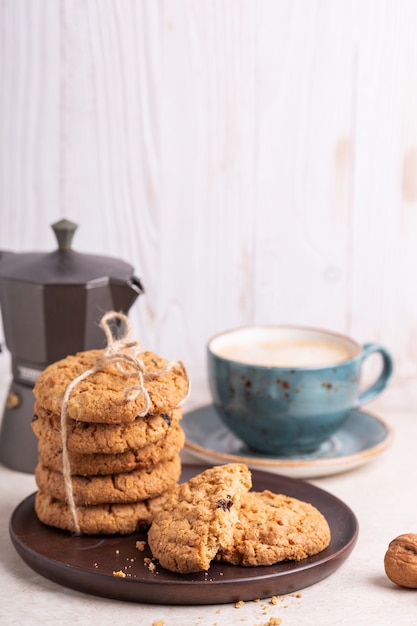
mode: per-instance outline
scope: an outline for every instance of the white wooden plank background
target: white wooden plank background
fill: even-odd
[[[78,251],[118,256],[131,263],[147,290],[130,311],[135,333],[144,345],[167,357],[183,358],[196,385],[205,380],[205,342],[210,335],[225,328],[248,323],[297,323],[327,327],[350,334],[360,341],[379,341],[392,350],[396,363],[395,378],[386,396],[392,404],[417,401],[417,3],[412,0],[83,0],[0,0],[0,249],[46,251],[56,248],[50,224],[65,216],[80,225],[73,244]]]

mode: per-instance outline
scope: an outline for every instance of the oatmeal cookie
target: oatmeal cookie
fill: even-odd
[[[67,405],[67,415],[70,419],[94,423],[120,424],[133,422],[146,408],[145,395],[141,392],[131,399],[126,396],[127,390],[138,385],[140,381],[138,373],[132,368],[123,367],[122,371],[115,365],[110,364],[80,380],[70,394]],[[89,350],[69,356],[48,366],[39,376],[33,390],[36,399],[42,407],[56,415],[61,415],[62,403],[66,389],[72,381],[95,365],[104,352],[103,350]],[[146,371],[145,386],[149,395],[150,405],[147,412],[151,414],[168,411],[176,407],[186,396],[188,389],[188,379],[184,366],[179,362],[169,370],[164,372],[169,362],[147,350],[137,356],[143,363]]]
[[[174,572],[187,573],[207,570],[218,551],[232,541],[234,527],[237,521],[242,496],[251,486],[251,474],[245,464],[232,463],[226,465],[213,467],[192,478],[187,482],[178,486],[173,495],[167,502],[163,510],[156,515],[148,533],[148,542],[154,558],[157,558],[163,567]]]
[[[185,435],[181,427],[177,425],[169,429],[161,441],[134,450],[130,450],[116,454],[104,454],[100,453],[86,454],[69,451],[68,456],[72,474],[87,476],[114,474],[131,471],[141,468],[148,469],[161,461],[170,459],[184,447]],[[40,438],[38,445],[38,460],[46,468],[59,472],[63,472],[63,460],[62,445],[52,445]]]
[[[169,411],[137,418],[129,424],[106,424],[82,422],[67,418],[67,447],[70,451],[83,454],[92,453],[115,454],[122,453],[130,449],[136,449],[159,441],[166,435],[170,428],[178,424],[182,418],[182,408],[178,407]],[[35,435],[40,438],[55,446],[60,446],[62,441],[61,430],[61,418],[59,414],[53,414],[36,402],[34,408],[34,417],[32,423],[32,428]]]
[[[169,496],[169,491],[156,497],[134,503],[116,504],[104,504],[77,507],[77,519],[81,534],[130,534],[140,529],[149,527],[154,517]],[[35,511],[40,521],[49,526],[72,532],[76,531],[70,509],[66,503],[56,499],[40,490],[35,495]]]
[[[178,481],[181,473],[181,459],[177,453],[173,458],[167,461],[163,461],[148,469],[141,468],[130,472],[99,476],[90,476],[86,477],[72,474],[71,479],[75,504],[79,506],[87,506],[99,504],[132,503],[155,497],[174,487]],[[64,478],[63,473],[50,470],[38,463],[35,472],[35,479],[39,490],[61,501],[65,501],[66,497]]]
[[[324,516],[313,505],[285,495],[273,493],[267,490],[262,492],[251,491],[243,495],[238,521],[234,529],[233,540],[226,546],[222,546],[216,559],[237,565],[248,566],[256,566],[269,565],[285,560],[294,560],[298,561],[321,551],[330,544],[330,529]]]

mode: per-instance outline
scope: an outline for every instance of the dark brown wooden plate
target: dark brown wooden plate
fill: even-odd
[[[34,571],[59,584],[86,593],[113,599],[157,604],[190,605],[230,603],[287,594],[314,584],[332,574],[345,560],[354,548],[358,533],[358,524],[355,515],[343,502],[327,492],[304,481],[254,470],[252,474],[254,490],[260,491],[266,489],[291,496],[312,503],[326,516],[333,536],[329,547],[317,555],[298,562],[285,562],[266,567],[246,568],[214,562],[209,571],[190,575],[174,574],[157,565],[155,572],[150,572],[143,559],[151,556],[147,546],[144,552],[139,552],[135,546],[136,541],[146,539],[146,533],[137,533],[125,536],[76,536],[45,525],[39,521],[34,510],[34,493],[22,501],[13,512],[9,525],[10,537],[19,555]],[[184,465],[181,480],[187,480],[207,467],[199,465]],[[127,575],[123,578],[114,576],[113,572],[122,570]]]

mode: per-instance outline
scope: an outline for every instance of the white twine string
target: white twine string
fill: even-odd
[[[179,404],[183,403],[190,394],[190,382],[185,368],[182,362],[178,360],[171,361],[165,368],[153,373],[147,372],[144,362],[136,356],[140,353],[140,344],[130,340],[131,330],[130,322],[124,314],[115,312],[108,312],[101,318],[100,325],[107,337],[107,346],[103,353],[99,355],[92,367],[88,369],[75,378],[66,388],[61,405],[61,426],[63,473],[66,498],[69,506],[76,534],[80,534],[80,529],[71,476],[71,469],[67,444],[67,414],[69,398],[75,387],[82,381],[91,375],[106,368],[110,365],[115,365],[119,372],[127,377],[134,375],[138,376],[139,382],[125,390],[124,394],[127,401],[135,400],[141,393],[144,397],[145,403],[144,407],[137,415],[143,417],[148,413],[151,406],[151,400],[145,385],[145,380],[150,381],[158,378],[175,368],[181,369],[187,380],[187,392]],[[110,321],[116,319],[122,321],[125,326],[125,333],[121,338],[115,339],[110,327]]]

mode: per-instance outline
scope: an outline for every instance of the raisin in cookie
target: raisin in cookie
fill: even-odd
[[[321,551],[330,544],[330,530],[326,519],[313,505],[285,495],[273,493],[267,490],[262,492],[249,492],[243,495],[238,521],[235,527],[232,541],[220,550],[216,559],[237,565],[248,566],[256,566],[269,565],[285,560],[294,560],[298,561]]]
[[[67,450],[78,453],[92,453],[115,454],[122,453],[130,449],[137,449],[149,444],[158,442],[166,435],[170,428],[178,424],[182,418],[182,408],[178,407],[169,411],[137,418],[129,424],[108,424],[81,422],[68,418],[66,423],[67,431]],[[62,444],[61,425],[61,417],[48,411],[37,402],[34,407],[34,416],[32,422],[32,428],[35,435],[53,445],[58,446]]]
[[[140,391],[132,397],[126,396],[127,391],[140,383],[138,374],[133,368],[123,367],[121,371],[116,365],[108,364],[102,369],[95,371],[79,381],[70,394],[67,404],[67,416],[72,419],[86,422],[118,424],[132,422],[146,410],[147,404],[144,393]],[[39,375],[33,390],[36,399],[42,407],[57,415],[61,414],[62,404],[67,387],[78,377],[94,367],[103,354],[104,350],[90,350],[71,355],[50,365]],[[148,351],[138,355],[145,368],[145,387],[149,396],[148,413],[153,414],[175,408],[186,396],[188,389],[188,378],[183,364],[179,361],[167,371],[168,361]]]
[[[218,551],[232,542],[234,527],[237,521],[242,496],[251,488],[251,473],[244,464],[232,463],[226,465],[213,467],[192,478],[187,482],[178,486],[174,494],[161,512],[157,513],[148,533],[148,542],[153,555],[163,567],[174,572],[187,573],[207,570]]]

